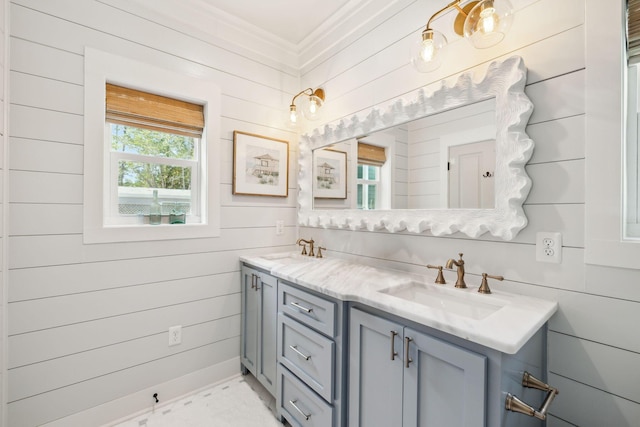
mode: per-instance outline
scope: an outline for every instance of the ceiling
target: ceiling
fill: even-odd
[[[316,29],[321,27],[323,23],[331,19],[335,19],[348,13],[362,3],[360,0],[265,0],[200,0],[211,7],[233,16],[295,45],[299,45],[303,41]]]

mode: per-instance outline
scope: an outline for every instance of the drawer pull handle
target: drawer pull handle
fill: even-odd
[[[290,345],[289,348],[291,349],[306,360],[310,360],[311,356],[310,355],[306,355],[297,349],[297,346]]]
[[[256,290],[257,292],[260,288],[258,286],[258,282],[260,279],[261,278],[257,275],[252,273],[252,281],[251,288]]]
[[[408,368],[409,368],[410,363],[414,362],[413,361],[409,356],[409,349],[410,343],[414,340],[410,337],[405,337],[405,367]]]
[[[311,414],[307,414],[302,411],[296,404],[297,403],[297,399],[295,400],[290,400],[289,402],[304,418],[305,416],[305,420],[309,420],[311,418]]]
[[[395,340],[395,336],[399,335],[397,331],[390,331],[391,337],[391,360],[393,361],[398,354],[395,350],[394,342]]]
[[[313,309],[305,307],[296,302],[292,302],[289,304],[307,313],[311,313]]]

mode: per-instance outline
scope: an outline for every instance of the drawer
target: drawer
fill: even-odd
[[[290,423],[295,427],[301,426],[316,427],[328,427],[333,426],[334,412],[334,408],[308,388],[304,384],[285,368],[280,366],[279,371],[281,384],[280,391],[280,410]]]
[[[288,368],[304,382],[322,397],[329,402],[333,400],[334,380],[334,359],[335,345],[333,341],[322,335],[304,326],[295,320],[287,317],[280,313],[278,317],[278,325],[280,334],[278,336],[278,361]]]
[[[280,282],[279,285],[279,295],[278,302],[280,311],[310,327],[319,331],[331,337],[335,336],[336,303],[327,299],[311,294],[305,291]]]

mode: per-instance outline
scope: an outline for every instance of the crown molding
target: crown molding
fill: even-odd
[[[204,0],[96,0],[102,3],[126,11],[233,51],[248,57],[259,58],[260,62],[298,75],[303,66],[328,55],[335,48],[339,48],[343,39],[356,37],[363,32],[368,25],[375,25],[397,11],[399,4],[405,5],[416,0],[349,0],[344,7],[323,22],[298,44],[293,43],[210,5]]]

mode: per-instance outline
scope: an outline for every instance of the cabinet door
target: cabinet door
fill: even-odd
[[[402,348],[402,326],[382,318],[365,313],[356,309],[351,309],[349,336],[350,341],[349,362],[349,427],[380,427],[399,426],[402,422],[402,391],[403,371]]]
[[[257,361],[258,327],[258,302],[259,294],[255,291],[255,287],[258,280],[257,271],[247,267],[243,267],[241,273],[242,284],[241,289],[242,330],[241,345],[241,364],[256,376]]]
[[[486,357],[405,327],[405,338],[410,340],[408,345],[410,362],[404,373],[404,390],[403,427],[485,427],[486,387]]]
[[[272,276],[265,274],[259,274],[259,279],[258,288],[256,293],[260,295],[258,310],[258,361],[257,378],[273,396],[276,392],[276,366],[277,346],[276,342],[277,322],[277,280]]]

